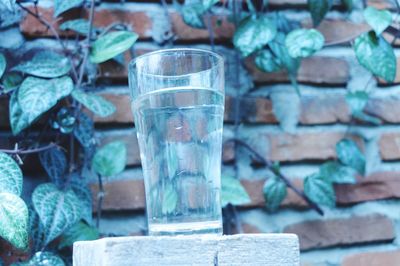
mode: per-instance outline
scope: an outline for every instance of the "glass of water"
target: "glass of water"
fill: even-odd
[[[222,234],[222,223],[220,197],[220,189],[222,134],[224,107],[224,65],[222,57],[210,51],[187,48],[162,50],[139,56],[129,64],[129,82],[132,95],[132,106],[140,149],[145,185],[148,224],[150,235],[207,234]]]

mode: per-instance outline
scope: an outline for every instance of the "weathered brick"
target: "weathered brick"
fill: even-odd
[[[350,121],[349,111],[343,96],[328,96],[302,96],[301,103],[301,110],[300,123],[305,125],[314,124],[345,123]],[[250,97],[242,99],[240,105],[241,115],[241,121],[251,123],[279,123],[273,114],[272,103],[269,99],[260,97]],[[117,107],[117,111],[111,116],[103,118],[95,116],[94,119],[96,123],[132,123],[133,119],[131,112],[130,96],[127,94],[121,94],[101,93],[102,96],[114,103]],[[392,112],[400,110],[395,100],[381,100],[375,105],[373,99],[367,109],[379,117],[384,117],[387,122],[396,122],[396,118],[400,122],[400,116],[385,113],[389,107]],[[225,122],[234,122],[234,117],[235,113],[234,106],[234,98],[227,94],[225,106]]]
[[[142,38],[151,38],[152,23],[151,19],[145,12],[137,11],[139,12],[126,11],[122,9],[98,9],[95,14],[93,23],[95,27],[102,28],[118,21],[129,26],[131,28]],[[52,36],[52,32],[31,15],[26,15],[20,24],[20,29],[24,34],[34,36]],[[61,20],[54,21],[52,8],[47,8],[39,7],[38,10],[42,17],[48,21],[52,22],[56,29],[58,30],[60,24],[67,20],[79,18],[80,14],[75,10],[63,14]],[[58,31],[62,36],[71,35],[71,32],[65,31]],[[83,17],[88,17],[88,13],[86,9]],[[29,8],[34,11],[33,7]]]
[[[284,233],[293,233],[298,235],[300,240],[300,250],[306,250],[330,247],[335,246],[341,246],[357,244],[365,244],[381,242],[387,242],[392,241],[395,237],[394,227],[391,220],[385,216],[378,214],[363,216],[354,216],[350,218],[343,219],[317,220],[302,222],[288,226],[284,229]]]
[[[326,160],[335,158],[336,154],[335,147],[338,142],[344,137],[344,134],[339,132],[322,132],[318,133],[301,133],[289,134],[285,133],[279,134],[264,134],[269,143],[269,150],[266,152],[265,157],[272,160],[281,161],[319,160]],[[259,136],[261,142],[262,136]]]
[[[400,83],[400,58],[397,57],[396,60],[396,75],[394,80],[393,83],[389,83],[384,80],[380,78],[378,80],[378,84],[381,85],[385,85],[396,84]]]
[[[358,253],[347,256],[343,259],[342,266],[398,266],[400,263],[400,250],[393,250],[395,251],[374,252]]]
[[[381,136],[379,143],[380,153],[382,159],[385,160],[393,160],[400,159],[400,133],[383,133]]]
[[[317,28],[323,35],[325,39],[325,45],[343,44],[348,43],[360,34],[366,32],[370,30],[370,26],[366,24],[358,24],[343,20],[324,19],[321,23]],[[307,28],[312,28],[313,26],[311,20],[306,20],[302,22],[303,26]]]
[[[258,227],[247,223],[242,223],[241,226],[242,232],[240,233],[252,234],[263,233]],[[231,234],[239,234],[239,233],[234,226]]]
[[[383,199],[389,199],[393,198],[400,199],[400,172],[377,172],[367,177],[359,179],[357,183],[352,185],[350,184],[346,184],[336,185],[335,187],[337,202],[337,204],[341,205],[345,205],[358,203],[367,201]]]
[[[400,173],[396,172],[379,172],[358,180],[357,184],[351,185],[341,184],[335,186],[336,196],[338,205],[350,205],[368,201],[387,199],[400,199]],[[106,202],[103,206],[103,210],[141,210],[145,207],[144,187],[142,179],[131,180],[111,181],[104,186],[107,193]],[[240,206],[244,208],[265,207],[265,201],[263,193],[263,189],[266,179],[251,180],[249,179],[242,179],[241,182],[250,197],[251,202]],[[286,189],[288,193],[280,207],[289,208],[303,209],[308,208],[307,203],[290,189]],[[300,179],[291,179],[295,187],[301,190],[303,189],[303,181]],[[98,189],[97,184],[91,185],[94,202],[96,198]]]
[[[105,27],[117,21],[127,25],[139,34],[139,38],[150,38],[153,25],[152,19],[157,19],[157,17],[152,18],[150,14],[142,11],[131,11],[117,8],[113,9],[100,9],[96,10],[94,21],[94,25],[100,28]],[[340,40],[347,40],[356,35],[368,29],[368,26],[364,24],[357,24],[342,20],[325,19],[318,28],[324,36],[327,44]],[[192,28],[183,22],[181,15],[177,12],[170,12],[173,31],[178,40],[188,41],[195,40],[202,40],[207,41],[209,38],[208,30]],[[234,24],[229,21],[227,16],[211,16],[212,27],[214,30],[214,38],[219,41],[229,41],[232,37],[235,31]],[[26,16],[22,22],[21,29],[23,33],[32,36],[52,36],[51,32],[44,26],[31,16]],[[302,6],[306,7],[306,1],[300,0],[290,0],[282,1],[276,0],[269,3],[272,7],[280,6]],[[76,10],[72,10],[63,14],[61,20],[54,23],[56,29],[63,22],[70,19],[78,18],[80,14]],[[54,21],[52,8],[39,7],[39,12],[43,18],[49,21]],[[311,20],[306,20],[301,23],[306,27],[312,27]],[[61,35],[70,35],[71,32],[61,31]],[[88,11],[85,10],[84,18],[88,16]]]
[[[331,57],[319,56],[315,56],[302,60],[300,68],[298,72],[297,79],[299,82],[319,84],[328,84],[339,85],[347,83],[350,75],[349,70],[349,66],[345,60]],[[266,83],[289,82],[288,76],[285,70],[273,73],[269,73],[263,72],[256,67],[252,59],[250,58],[245,61],[246,66],[250,72],[256,83]]]
[[[145,208],[145,201],[144,184],[142,178],[137,180],[124,180],[108,182],[105,183],[104,186],[105,195],[103,201],[102,210],[112,211],[127,210],[141,210]],[[90,188],[91,188],[93,200],[93,210],[96,211],[97,209],[97,196],[99,191],[99,187],[97,183],[93,183]]]
[[[263,193],[263,187],[265,183],[266,179],[254,180],[243,179],[241,182],[244,187],[249,195],[251,200],[251,202],[240,207],[265,207],[265,201]],[[286,207],[303,208],[307,207],[307,203],[290,189],[287,190],[288,194],[282,203],[282,207]],[[296,179],[292,181],[297,188],[302,189],[302,180]]]
[[[140,165],[141,161],[140,160],[140,155],[138,143],[136,133],[132,130],[131,133],[119,134],[103,134],[99,135],[99,140],[100,146],[104,145],[110,142],[115,141],[117,140],[122,141],[126,144],[127,148],[127,165],[136,165],[134,166]]]
[[[394,9],[396,8],[395,3],[389,0],[368,0],[367,3],[370,6],[372,6],[379,9]]]
[[[119,140],[125,142],[127,146],[127,165],[132,166],[137,166],[141,164],[139,147],[137,137],[135,132],[131,130],[131,133],[120,133],[122,134],[104,133],[98,134],[100,146],[104,145],[109,142]],[[231,162],[234,158],[234,145],[229,143],[223,145],[222,157],[222,161],[226,163]]]
[[[104,93],[99,94],[111,102],[117,107],[115,113],[110,116],[106,117],[104,117],[94,116],[94,121],[97,123],[126,123],[134,125],[133,124],[133,114],[131,108],[131,100],[130,95],[126,94],[118,94]]]

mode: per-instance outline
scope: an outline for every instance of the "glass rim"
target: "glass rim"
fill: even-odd
[[[184,52],[195,53],[206,54],[210,55],[215,58],[216,58],[216,62],[212,63],[211,67],[205,70],[201,70],[196,72],[180,75],[163,75],[147,73],[141,73],[141,75],[170,78],[180,78],[191,75],[199,73],[213,69],[224,62],[223,57],[219,54],[210,50],[203,49],[197,48],[171,48],[169,49],[162,49],[147,53],[143,54],[132,59],[128,65],[128,71],[131,71],[132,67],[133,69],[136,64],[137,66],[137,62],[147,57],[153,56],[154,55],[175,52]]]

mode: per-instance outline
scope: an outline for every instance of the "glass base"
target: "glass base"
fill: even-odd
[[[222,223],[219,219],[215,221],[205,221],[199,222],[179,223],[149,224],[149,235],[154,236],[167,236],[184,235],[203,234],[207,234],[222,235]]]

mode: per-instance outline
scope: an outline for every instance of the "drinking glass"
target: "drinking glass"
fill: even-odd
[[[161,50],[137,57],[129,64],[129,83],[132,96],[132,107],[139,144],[145,187],[148,225],[150,235],[207,234],[222,234],[222,225],[220,191],[223,115],[224,113],[224,65],[222,57],[210,51],[184,48]]]

